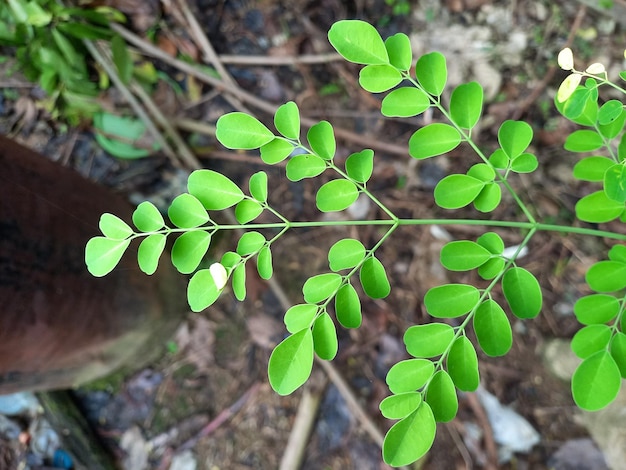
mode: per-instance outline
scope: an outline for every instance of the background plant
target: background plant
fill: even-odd
[[[99,222],[102,235],[89,241],[85,259],[90,272],[99,277],[111,271],[134,239],[141,239],[138,251],[139,267],[148,274],[154,274],[169,235],[178,235],[172,247],[171,261],[180,272],[191,275],[187,291],[189,306],[199,312],[214,303],[230,281],[234,295],[241,300],[246,297],[245,264],[254,258],[260,277],[267,279],[273,276],[271,246],[290,229],[331,225],[379,225],[383,230],[379,239],[369,248],[355,238],[338,240],[328,251],[328,271],[310,276],[302,288],[303,302],[288,309],[283,319],[289,335],[274,350],[267,366],[271,386],[280,394],[290,394],[308,379],[315,355],[328,361],[336,356],[338,345],[333,314],[341,326],[354,329],[361,324],[361,306],[357,287],[372,299],[384,298],[391,293],[387,273],[375,253],[400,225],[463,224],[491,227],[476,239],[447,242],[440,255],[442,265],[452,271],[476,271],[485,282],[479,286],[451,283],[429,289],[423,303],[434,321],[407,329],[403,339],[410,358],[392,366],[386,378],[391,394],[379,404],[382,415],[397,421],[387,433],[383,447],[384,461],[395,466],[407,465],[425,455],[434,440],[437,422],[453,420],[458,410],[457,391],[474,391],[480,383],[476,346],[489,356],[504,356],[512,346],[513,334],[505,308],[519,319],[535,318],[542,309],[542,289],[533,274],[518,264],[518,258],[538,231],[572,232],[623,240],[623,234],[590,228],[553,225],[536,221],[533,208],[511,183],[517,174],[535,172],[539,161],[528,149],[534,135],[531,127],[522,121],[503,121],[498,130],[499,148],[487,155],[472,139],[472,132],[481,117],[484,91],[477,82],[460,84],[445,98],[447,75],[446,57],[436,52],[422,56],[414,63],[409,38],[400,32],[384,40],[370,24],[350,20],[337,22],[327,34],[332,45],[348,61],[363,65],[358,79],[361,86],[371,93],[385,93],[380,110],[387,117],[409,118],[432,109],[437,119],[414,132],[409,140],[409,156],[421,160],[445,154],[462,144],[473,151],[475,162],[466,172],[448,175],[438,183],[433,193],[438,206],[450,210],[471,206],[479,213],[475,219],[400,219],[367,188],[374,166],[374,151],[367,149],[351,154],[343,165],[336,160],[333,127],[328,121],[318,122],[302,137],[298,107],[293,101],[280,106],[274,116],[275,133],[251,115],[238,112],[222,116],[217,123],[217,138],[227,149],[260,149],[261,159],[270,166],[286,160],[286,176],[293,182],[329,173],[333,178],[318,188],[315,202],[321,213],[346,210],[360,197],[367,197],[387,216],[379,220],[361,221],[291,222],[268,203],[268,178],[265,172],[254,173],[245,192],[223,174],[210,170],[195,170],[188,179],[188,192],[177,197],[168,208],[169,226],[156,207],[147,201],[139,205],[132,216],[136,231],[114,215],[104,214]],[[577,178],[602,184],[601,188],[578,202],[575,213],[581,221],[598,223],[624,217],[625,206],[622,131],[626,118],[621,101],[613,100],[600,104],[598,88],[604,84],[625,92],[607,79],[603,66],[593,64],[583,72],[574,69],[572,54],[566,50],[559,57],[560,66],[572,72],[558,91],[556,106],[565,117],[587,128],[571,133],[564,146],[572,152],[605,152],[581,159],[573,171]],[[572,341],[572,350],[583,359],[572,380],[573,397],[580,408],[596,410],[614,400],[626,371],[626,336],[623,332],[626,247],[615,244],[605,260],[592,265],[587,274],[588,286],[596,293],[580,298],[573,309],[584,326]],[[234,249],[223,254],[220,261],[199,269],[213,238],[219,231],[245,230]],[[492,220],[485,217],[501,203],[506,193],[525,221]],[[511,255],[494,228],[507,227],[518,231],[521,240]],[[233,207],[238,224],[217,223],[212,213]],[[274,223],[254,223],[263,211],[275,216]],[[478,342],[475,346],[466,334],[472,327]]]

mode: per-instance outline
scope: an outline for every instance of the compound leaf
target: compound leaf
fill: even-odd
[[[490,252],[476,242],[465,240],[448,242],[442,249],[440,255],[441,262],[444,267],[452,271],[466,271],[474,269],[485,263],[491,256]]]
[[[418,392],[406,392],[389,396],[382,400],[379,406],[382,415],[388,419],[400,419],[404,418],[416,410],[422,402],[422,395]]]
[[[454,329],[449,325],[442,323],[429,323],[421,325],[413,325],[406,330],[403,339],[408,353],[412,356],[418,358],[425,358],[438,356],[444,353],[451,343],[454,337]]]
[[[425,455],[433,444],[436,432],[436,423],[430,406],[423,401],[416,410],[392,426],[386,434],[383,444],[383,460],[389,465],[396,467],[408,465],[416,461]]]
[[[194,228],[204,224],[209,220],[209,217],[206,210],[198,199],[191,194],[183,193],[175,198],[168,209],[168,217],[174,225],[180,228]]]
[[[223,115],[219,118],[216,124],[216,137],[223,146],[230,149],[242,149],[246,150],[259,148],[274,139],[274,134],[263,124],[251,115],[241,112],[234,112]]]
[[[422,113],[431,106],[430,96],[420,89],[412,87],[402,87],[392,91],[386,95],[382,102],[381,112],[384,116],[391,117],[411,117],[416,116]]]
[[[521,319],[535,318],[541,310],[542,304],[542,295],[540,286],[536,278],[528,271],[520,267],[513,267],[504,274],[502,281],[502,289],[505,297],[514,315]]]
[[[327,360],[331,360],[336,356],[338,349],[338,343],[335,325],[334,324],[329,314],[325,312],[318,316],[313,325],[312,331],[315,353],[322,359]]]
[[[415,69],[416,76],[420,84],[424,90],[432,95],[437,96],[441,95],[445,86],[447,79],[447,69],[445,56],[438,52],[433,52],[424,55],[419,58],[416,64]]]
[[[316,195],[316,204],[319,210],[323,212],[331,212],[344,210],[353,204],[358,197],[359,192],[355,184],[351,181],[344,179],[337,179],[328,182],[321,186]]]
[[[361,71],[359,75],[359,83],[363,89],[372,93],[379,93],[387,91],[398,85],[403,79],[402,74],[395,68],[390,65],[385,64],[383,65],[366,65]]]
[[[130,239],[120,240],[115,240],[104,237],[93,237],[87,242],[85,250],[85,261],[89,272],[96,277],[101,277],[112,271],[119,262],[122,256],[130,243]]]
[[[470,340],[464,336],[460,336],[453,344],[447,356],[447,371],[455,385],[459,390],[467,392],[475,391],[479,384],[479,378],[478,361],[475,349]]]
[[[376,257],[372,256],[365,260],[365,261],[361,267],[360,274],[360,281],[366,295],[373,299],[379,299],[387,297],[389,294],[391,289],[384,266]]]
[[[460,128],[471,129],[476,125],[481,115],[483,102],[483,90],[480,84],[476,82],[470,82],[457,86],[453,91],[450,98],[450,114],[452,119]]]
[[[620,369],[611,355],[608,351],[599,351],[584,360],[577,368],[572,378],[571,386],[574,400],[579,407],[588,411],[595,411],[605,407],[614,400],[618,393],[621,385],[621,380]]]
[[[473,286],[465,284],[445,284],[445,285],[434,287],[428,290],[424,298],[424,305],[431,316],[438,318],[455,318],[460,316],[466,314],[475,307],[479,300],[480,294],[477,288]]]
[[[434,191],[435,201],[438,206],[447,209],[458,209],[466,206],[476,199],[484,187],[486,183],[474,177],[462,174],[453,174],[447,176],[438,182]]]
[[[330,269],[336,272],[345,269],[349,269],[356,266],[365,258],[366,252],[365,248],[359,240],[348,238],[339,241],[332,245],[328,253],[328,257]]]
[[[409,140],[409,153],[413,158],[422,159],[444,154],[456,148],[461,143],[461,136],[458,130],[448,124],[440,123],[431,123],[419,129],[413,133]]]
[[[166,245],[166,235],[162,234],[151,234],[141,242],[138,248],[138,255],[137,253],[139,267],[145,274],[150,275],[154,274],[158,266],[159,259]]]
[[[512,345],[512,330],[508,319],[504,311],[496,301],[489,299],[479,305],[475,313],[473,320],[473,326],[479,344],[482,350],[488,355],[493,357],[505,355],[510,349]]]
[[[338,53],[348,61],[359,64],[389,64],[389,58],[385,44],[374,26],[366,22],[358,20],[341,20],[333,24],[328,33],[328,39],[332,46],[336,49]]]
[[[347,283],[338,290],[335,299],[335,311],[337,319],[344,328],[356,328],[360,327],[362,320],[361,305],[360,300],[355,288],[349,283]]]
[[[331,160],[334,156],[336,149],[336,144],[332,125],[327,121],[320,121],[309,129],[307,135],[307,139],[312,150],[320,157],[325,160]]]
[[[276,128],[284,137],[295,140],[298,140],[300,135],[300,118],[298,106],[295,102],[289,100],[289,102],[282,104],[276,111],[274,118],[274,123]]]
[[[134,225],[142,232],[150,232],[160,230],[164,225],[164,221],[160,212],[154,204],[148,201],[144,201],[137,206],[133,213],[132,218]]]
[[[309,278],[304,284],[302,291],[306,302],[313,304],[323,301],[334,295],[340,286],[343,278],[338,274],[334,273],[324,273]]]
[[[211,236],[207,231],[200,230],[182,233],[175,241],[171,251],[171,256],[172,264],[176,267],[178,271],[184,274],[189,274],[196,270],[208,250],[211,240]]]
[[[407,359],[394,364],[389,371],[386,377],[386,381],[390,389],[394,394],[415,391],[423,387],[432,376],[435,370],[434,365],[431,360],[423,359]]]
[[[456,416],[458,409],[458,400],[454,383],[448,373],[443,370],[438,370],[434,375],[429,384],[426,393],[425,400],[430,406],[433,412],[434,417],[437,422],[449,422]]]
[[[280,395],[288,395],[304,384],[310,375],[312,369],[314,354],[313,336],[310,329],[306,328],[288,337],[279,344],[273,351],[270,357],[268,365],[268,373],[270,384],[273,390]]]
[[[196,170],[192,172],[188,179],[188,189],[189,193],[197,198],[207,210],[222,210],[233,206],[243,199],[244,195],[237,185],[225,176],[215,171],[203,169],[205,170]]]
[[[133,230],[121,218],[109,213],[103,213],[100,218],[99,223],[99,227],[103,235],[107,238],[114,240],[124,240],[133,234]]]

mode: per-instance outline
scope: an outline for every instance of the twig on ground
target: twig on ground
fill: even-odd
[[[459,452],[465,463],[466,470],[473,470],[473,464],[471,456],[455,424],[462,427],[461,423],[453,421],[454,422],[447,423],[444,427],[449,433],[451,437],[455,443]]]
[[[498,469],[498,454],[496,445],[494,439],[492,429],[484,409],[477,397],[476,393],[468,393],[466,396],[472,410],[478,421],[480,426],[484,433],[484,442],[488,461],[487,463],[488,469]]]
[[[305,54],[298,56],[260,56],[248,55],[244,56],[238,55],[219,55],[219,61],[223,64],[250,65],[267,66],[283,66],[326,63],[343,59],[338,53],[327,53],[325,54]]]

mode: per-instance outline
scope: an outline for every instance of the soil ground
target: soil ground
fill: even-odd
[[[487,89],[484,117],[474,136],[485,150],[496,148],[498,124],[508,118],[525,119],[535,130],[533,149],[540,161],[540,171],[515,179],[514,185],[534,207],[539,218],[567,225],[574,223],[574,203],[590,189],[574,181],[570,170],[577,157],[561,150],[570,126],[554,112],[552,101],[563,74],[554,70],[557,52],[569,43],[582,63],[602,61],[610,71],[621,70],[626,27],[618,18],[576,2],[460,0],[408,2],[402,0],[240,1],[196,0],[189,5],[219,56],[285,57],[332,52],[324,36],[333,21],[352,16],[371,21],[384,36],[400,31],[409,34],[417,51],[441,50],[449,59],[452,83],[476,79]],[[288,397],[279,397],[269,389],[265,370],[271,349],[283,336],[282,315],[285,311],[268,285],[249,272],[248,298],[241,304],[228,292],[216,305],[199,314],[187,313],[166,354],[141,375],[129,377],[120,386],[102,385],[82,397],[101,426],[123,460],[119,440],[135,425],[143,441],[154,444],[148,468],[167,469],[173,457],[190,448],[199,469],[278,469],[304,393],[320,396],[321,404],[301,467],[307,469],[382,469],[380,449],[318,366],[312,384]],[[545,305],[539,318],[523,322],[512,320],[515,333],[513,349],[502,358],[479,357],[482,386],[529,421],[542,437],[529,453],[516,453],[509,462],[496,464],[488,449],[494,440],[482,407],[471,395],[461,395],[459,416],[453,422],[439,426],[434,446],[421,469],[482,468],[549,469],[552,455],[567,441],[588,435],[579,423],[568,384],[550,375],[542,359],[543,348],[551,338],[571,338],[579,326],[572,313],[573,302],[586,292],[584,270],[606,250],[606,241],[543,233],[534,237],[521,264],[534,273],[543,287]],[[239,86],[272,104],[295,100],[305,116],[332,121],[334,125],[379,141],[370,189],[395,213],[404,218],[450,217],[433,203],[433,184],[450,170],[458,171],[475,163],[469,148],[462,147],[434,161],[417,163],[384,148],[403,144],[424,119],[386,120],[377,112],[380,99],[358,89],[358,67],[332,60],[315,64],[254,65],[233,59],[225,64]],[[340,330],[340,352],[334,364],[373,423],[384,432],[391,424],[380,417],[377,405],[388,394],[384,379],[389,366],[405,357],[401,336],[408,326],[429,321],[422,300],[428,288],[448,281],[484,284],[475,274],[446,273],[437,261],[443,238],[427,226],[399,229],[377,254],[388,269],[393,293],[381,301],[363,300],[364,325],[356,331]],[[24,115],[37,98],[22,90],[18,99],[3,97],[3,132],[15,134],[18,139],[72,165],[90,177],[132,195],[133,200],[167,200],[180,191],[188,168],[179,169],[163,154],[132,162],[109,158],[91,141],[91,134],[80,129],[64,131],[40,110]],[[290,220],[319,219],[314,202],[315,190],[321,182],[288,183],[283,168],[266,168],[254,154],[226,153],[211,136],[191,131],[185,135],[204,167],[220,171],[244,185],[251,174],[263,168],[271,178],[270,203]],[[294,230],[274,246],[275,277],[291,300],[297,302],[306,276],[325,271],[327,247],[340,238],[353,235],[369,247],[380,234],[377,227]],[[218,92],[157,61],[155,65],[178,81],[184,92],[175,96],[167,87],[156,90],[154,98],[170,115],[212,124],[219,115],[235,109]],[[140,35],[144,24],[159,19],[159,46],[202,56],[193,36],[184,29],[173,5],[147,7],[141,2],[108,2],[124,8]],[[148,407],[133,416],[129,392],[135,385],[144,390]],[[446,227],[452,239],[476,239],[482,227]],[[339,139],[337,152],[339,160],[361,149],[357,144]],[[521,219],[504,203],[490,218]],[[520,243],[520,232],[502,231],[507,246]],[[216,254],[231,248],[234,241],[222,238],[212,250]],[[454,217],[475,217],[474,211],[455,211]],[[406,2],[410,9],[406,15],[393,12]],[[271,123],[271,116],[258,111],[260,120]],[[109,94],[110,106],[125,108]],[[382,217],[371,206],[366,217]],[[476,427],[483,435],[471,440]]]

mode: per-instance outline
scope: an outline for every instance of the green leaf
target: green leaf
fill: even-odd
[[[164,227],[164,221],[160,212],[154,204],[148,201],[144,201],[137,206],[133,213],[132,218],[134,224],[140,232],[151,232],[159,230]]]
[[[101,215],[99,222],[99,227],[103,235],[107,238],[114,240],[124,240],[133,234],[133,230],[120,218],[110,213],[105,213]]]
[[[52,37],[57,47],[61,52],[66,61],[75,69],[80,70],[86,75],[85,62],[83,56],[79,53],[76,50],[69,39],[56,28],[52,28],[51,31]]]
[[[448,242],[442,249],[440,255],[441,264],[447,269],[454,271],[466,271],[474,269],[485,263],[491,256],[489,251],[475,242],[465,240]]]
[[[109,39],[112,35],[112,30],[107,27],[101,27],[79,22],[59,22],[56,26],[60,31],[67,35],[80,39],[96,40],[101,39]]]
[[[478,273],[483,279],[488,280],[494,279],[497,276],[504,270],[506,262],[503,258],[499,257],[497,258],[492,258],[478,268]]]
[[[473,128],[477,123],[482,112],[483,98],[483,90],[480,84],[476,82],[470,82],[457,86],[453,91],[450,98],[450,113],[452,121],[462,128],[469,129]]]
[[[386,398],[381,401],[379,408],[383,416],[388,419],[400,419],[404,418],[415,411],[419,407],[422,402],[422,398],[421,393],[415,392],[407,392],[386,397]]]
[[[211,236],[208,232],[202,231],[194,231],[186,232],[179,236],[174,243],[171,252],[171,256],[172,264],[176,267],[178,271],[184,274],[189,274],[196,270],[208,250],[211,240]]]
[[[347,283],[338,290],[335,299],[335,311],[337,319],[344,328],[356,328],[360,327],[362,321],[361,306],[358,294],[355,289],[351,284]]]
[[[360,152],[351,154],[346,160],[345,165],[347,175],[353,180],[359,183],[366,183],[370,178],[373,172],[373,164],[374,152],[370,149],[365,149]]]
[[[606,169],[604,176],[604,192],[609,198],[622,204],[626,202],[626,167],[622,164],[616,164]]]
[[[385,45],[388,55],[390,64],[400,70],[407,71],[411,68],[413,57],[410,39],[405,33],[397,33],[385,39]]]
[[[434,365],[431,360],[423,359],[407,359],[399,362],[392,366],[386,377],[386,381],[390,389],[394,394],[408,392],[417,390],[423,387],[432,376],[435,370]]]
[[[458,400],[454,383],[448,373],[443,370],[438,370],[434,375],[429,384],[426,393],[425,400],[430,406],[433,412],[434,417],[437,422],[449,422],[456,416],[458,409]]]
[[[334,156],[336,149],[336,144],[332,125],[327,121],[320,121],[309,129],[307,135],[307,139],[312,151],[324,160],[331,160]]]
[[[319,210],[323,212],[330,212],[341,211],[352,205],[358,197],[359,192],[355,184],[351,181],[344,179],[336,179],[328,182],[321,186],[316,195],[316,204]]]
[[[505,355],[510,349],[512,345],[512,330],[508,319],[504,311],[496,301],[489,299],[479,305],[475,313],[473,320],[473,326],[479,344],[481,348],[487,355],[492,357]]]
[[[431,104],[429,95],[420,89],[412,87],[402,87],[392,91],[384,97],[381,108],[381,112],[384,116],[391,117],[411,117],[419,115],[429,108]]]
[[[279,163],[285,160],[290,155],[293,153],[295,146],[290,142],[277,137],[260,147],[261,158],[265,164],[271,165]]]
[[[597,292],[601,293],[618,291],[626,287],[626,263],[615,261],[604,260],[593,264],[588,270],[585,278],[590,288]]]
[[[89,272],[96,277],[101,277],[112,271],[119,262],[122,256],[130,243],[130,239],[120,240],[114,240],[103,237],[94,237],[87,242],[85,252],[85,261]]]
[[[523,268],[517,267],[513,267],[506,272],[502,279],[502,289],[505,297],[514,315],[521,319],[535,318],[541,310],[542,304],[542,295],[540,286],[536,278],[528,271]]]
[[[557,102],[562,103],[569,99],[577,88],[581,81],[582,77],[581,73],[572,73],[565,78],[559,87],[557,93],[556,98]]]
[[[496,255],[500,255],[504,252],[505,247],[504,243],[502,239],[497,233],[493,232],[486,232],[478,238],[476,242],[480,245],[485,248],[491,253]]]
[[[365,258],[366,252],[365,248],[359,240],[348,238],[339,241],[332,245],[328,253],[328,257],[330,269],[335,272],[355,267]]]
[[[626,378],[626,334],[618,331],[613,338],[610,345],[610,351],[611,355],[615,361],[618,366],[622,378]]]
[[[235,216],[237,220],[240,224],[245,224],[250,222],[257,218],[264,210],[262,206],[256,201],[248,199],[244,199],[237,204],[235,208]]]
[[[501,189],[498,183],[492,182],[486,184],[474,200],[473,203],[476,209],[481,212],[486,213],[495,210],[501,201]]]
[[[373,299],[379,299],[387,297],[389,295],[391,288],[383,265],[376,257],[372,256],[365,260],[365,261],[361,267],[360,274],[360,281],[364,291],[367,296]]]
[[[598,116],[598,124],[603,125],[609,124],[619,118],[623,111],[623,105],[621,101],[614,99],[605,102],[599,109]]]
[[[95,138],[99,145],[106,151],[113,156],[125,159],[133,159],[145,157],[149,155],[150,151],[144,148],[138,148],[127,142],[136,141],[143,137],[146,131],[146,127],[142,121],[131,118],[117,116],[109,113],[99,112],[94,115],[93,120],[93,124],[96,131]]]
[[[322,360],[332,360],[336,356],[338,349],[338,343],[335,325],[328,313],[325,312],[318,316],[313,325],[312,332],[315,352]]]
[[[202,203],[197,198],[190,194],[184,193],[175,198],[168,209],[168,216],[173,224],[180,228],[193,228],[201,226],[209,220],[209,217]]]
[[[622,112],[617,118],[610,122],[606,124],[598,124],[598,130],[601,136],[608,140],[616,138],[622,131],[626,122],[626,112]]]
[[[233,206],[243,199],[244,195],[237,185],[225,176],[213,170],[194,170],[188,178],[188,192],[197,198],[207,210],[222,210]]]
[[[567,101],[560,103],[557,99],[555,102],[557,109],[568,119],[578,124],[586,126],[595,126],[599,110],[597,102],[597,89],[594,91],[584,87],[578,87]]]
[[[333,273],[324,273],[309,278],[305,283],[302,290],[306,302],[313,304],[321,302],[329,298],[335,294],[342,282],[342,278],[339,274]]]
[[[619,312],[620,308],[619,302],[614,296],[603,294],[592,294],[579,298],[574,305],[574,312],[577,319],[582,325],[602,324],[606,323],[614,319]]]
[[[510,159],[514,159],[523,153],[531,143],[533,135],[532,128],[526,122],[520,121],[508,120],[501,124],[498,133],[498,140],[502,149]]]
[[[496,174],[494,169],[490,165],[483,163],[479,163],[474,165],[467,171],[467,175],[475,178],[480,180],[484,182],[492,182],[495,178]]]
[[[295,102],[290,101],[280,106],[277,110],[274,117],[274,123],[276,128],[284,137],[295,140],[298,140],[300,136],[300,118],[298,106]]]
[[[151,234],[142,241],[139,246],[137,255],[138,259],[138,263],[141,271],[148,275],[153,275],[158,266],[158,262],[166,244],[166,235],[162,234]]]
[[[116,34],[111,39],[111,49],[113,61],[117,69],[120,80],[127,85],[129,84],[133,73],[133,62],[128,50],[128,46],[122,37]]]
[[[416,77],[424,90],[434,96],[440,96],[444,89],[447,79],[447,69],[445,56],[438,52],[433,52],[424,55],[419,58],[416,64],[415,69]]]
[[[226,270],[231,270],[235,268],[241,262],[242,258],[238,253],[230,251],[226,251],[222,256],[220,263],[224,266]]]
[[[25,4],[25,10],[27,14],[27,22],[31,25],[35,27],[42,27],[47,25],[51,22],[52,18],[52,14],[50,11],[46,10],[36,2],[30,1]]]
[[[392,426],[387,433],[383,442],[383,460],[389,465],[396,467],[408,465],[418,460],[428,452],[433,444],[436,432],[436,425],[432,410],[427,403],[423,403],[412,413]]]
[[[387,91],[398,85],[403,79],[402,74],[394,67],[384,64],[386,65],[366,65],[361,71],[359,75],[359,83],[362,88],[372,93],[379,93]]]
[[[439,181],[434,190],[435,201],[437,205],[445,209],[458,209],[466,206],[476,199],[485,186],[484,182],[470,176],[461,174],[453,174],[445,177]]]
[[[536,156],[532,154],[528,153],[523,153],[512,161],[511,167],[512,171],[519,173],[530,173],[534,171],[538,168],[538,161]]]
[[[270,357],[268,365],[268,373],[270,384],[273,390],[280,395],[286,395],[290,394],[306,382],[311,373],[314,355],[313,336],[311,330],[307,328],[300,331],[288,337],[279,344],[273,351]]]
[[[326,170],[326,163],[323,159],[316,155],[308,154],[301,154],[295,156],[289,160],[286,166],[286,175],[289,180],[295,182],[307,178],[312,178],[318,176]]]
[[[338,53],[348,61],[359,64],[386,64],[390,62],[385,44],[377,31],[371,24],[358,20],[340,20],[333,24],[328,33],[328,39],[332,46],[336,49]]]
[[[447,356],[447,370],[450,377],[457,388],[462,391],[471,392],[476,390],[480,382],[477,356],[473,345],[467,337],[461,336],[455,340]]]
[[[246,296],[246,267],[244,263],[243,263],[236,266],[232,273],[231,280],[232,284],[233,292],[237,300],[241,301],[245,300]]]
[[[268,193],[268,176],[264,171],[260,171],[255,173],[250,177],[249,184],[249,188],[251,196],[258,201],[262,203],[267,201]]]
[[[264,246],[259,252],[257,256],[257,270],[261,278],[265,280],[269,280],[273,275],[272,254],[269,246]]]
[[[626,263],[626,245],[617,244],[612,246],[608,253],[608,259],[612,261],[618,261]]]
[[[571,384],[574,401],[581,408],[588,411],[596,411],[606,406],[614,400],[618,393],[621,385],[621,377],[619,368],[609,352],[605,351],[600,351],[584,360],[578,367],[573,375]]]
[[[602,137],[597,132],[590,130],[578,130],[571,133],[566,139],[564,146],[566,150],[574,152],[587,152],[596,150],[602,147],[604,143]]]
[[[461,136],[458,130],[448,124],[440,123],[431,123],[419,129],[413,133],[409,140],[409,153],[413,158],[422,159],[444,154],[456,148],[461,143]]]
[[[454,338],[454,331],[451,326],[443,323],[430,323],[421,325],[413,325],[406,330],[403,339],[408,353],[412,356],[418,358],[425,358],[438,356],[444,353]]]
[[[256,231],[251,231],[244,233],[240,238],[236,250],[237,253],[242,256],[246,256],[257,252],[265,245],[266,241],[265,237],[260,233]]]
[[[610,327],[604,324],[587,325],[579,330],[572,339],[571,344],[571,349],[579,358],[584,359],[600,351],[607,349],[612,336],[612,331]]]
[[[196,272],[189,281],[187,293],[188,302],[192,311],[199,312],[213,304],[219,297],[223,289],[218,289],[213,276],[209,269],[203,269]]]
[[[319,311],[319,306],[312,304],[299,304],[291,307],[287,310],[284,316],[284,322],[288,331],[293,334],[304,329],[310,329]]]
[[[274,139],[274,134],[263,124],[251,115],[241,112],[233,112],[221,116],[216,123],[216,137],[223,146],[230,149],[256,149],[268,143]]]
[[[445,285],[433,287],[426,292],[424,299],[424,305],[431,316],[438,318],[455,318],[468,313],[475,307],[479,300],[480,294],[477,288],[473,286],[464,284],[445,284]]]
[[[620,216],[624,210],[624,204],[609,198],[603,190],[589,194],[577,202],[575,207],[576,215],[582,221],[593,223],[599,223],[608,222]]]
[[[488,160],[492,164],[494,168],[504,170],[508,169],[510,163],[510,159],[504,151],[500,147],[491,154]]]

